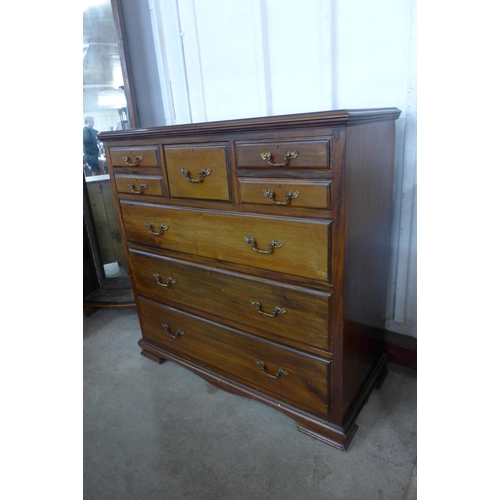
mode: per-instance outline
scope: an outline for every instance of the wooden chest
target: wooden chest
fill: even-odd
[[[384,378],[387,356],[382,352],[390,255],[395,126],[400,111],[395,108],[378,109],[333,111],[100,133],[99,138],[104,143],[142,331],[139,343],[143,355],[158,362],[173,360],[228,391],[264,402],[294,418],[300,430],[338,448],[346,449],[357,428],[355,419],[373,387]]]

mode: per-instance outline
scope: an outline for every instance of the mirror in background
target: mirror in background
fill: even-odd
[[[84,202],[84,233],[87,239],[89,251],[87,261],[84,257],[84,276],[92,276],[92,283],[86,289],[84,304],[88,309],[118,305],[134,305],[127,270],[127,264],[120,233],[110,180],[105,156],[102,144],[97,141],[97,133],[103,131],[129,129],[134,123],[133,116],[129,116],[129,106],[127,102],[128,89],[126,77],[122,68],[126,68],[123,51],[118,41],[121,37],[118,16],[114,16],[117,11],[117,0],[83,0],[83,112],[82,116],[83,146],[84,189],[86,204]]]
[[[83,0],[83,107],[82,126],[84,133],[84,157],[83,164],[85,177],[107,174],[108,172],[103,147],[94,139],[99,131],[120,130],[130,128],[122,67],[117,39],[117,32],[113,12],[112,0]],[[93,118],[93,123],[84,121],[89,117]]]

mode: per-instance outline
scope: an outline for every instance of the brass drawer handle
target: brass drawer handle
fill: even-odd
[[[128,183],[127,186],[129,187],[131,192],[135,194],[141,194],[143,190],[144,190],[148,188],[148,185],[144,183],[140,184],[139,189],[140,190],[136,190],[134,189],[135,187],[133,183]]]
[[[170,337],[176,339],[185,334],[184,333],[184,332],[178,329],[175,334],[172,334],[170,331],[168,324],[163,324],[164,323],[161,324],[163,328],[165,333]]]
[[[148,222],[145,222],[144,224],[148,230],[150,234],[154,235],[155,236],[160,236],[164,231],[168,230],[168,226],[165,224],[161,224],[158,228],[158,232],[156,232],[152,231],[152,224]]]
[[[264,362],[256,359],[257,360],[255,360],[257,364],[261,369],[262,373],[269,377],[274,379],[278,379],[282,376],[286,376],[290,373],[282,368],[278,369],[275,375],[271,374],[266,371],[266,366]]]
[[[175,284],[176,282],[175,278],[169,277],[164,284],[163,282],[162,284],[161,279],[159,273],[154,273],[153,276],[155,279],[157,284],[163,287],[170,287],[171,284]]]
[[[277,318],[277,315],[286,313],[286,309],[278,307],[278,306],[275,307],[272,314],[270,313],[263,312],[261,309],[261,304],[259,301],[253,300],[252,299],[251,303],[253,306],[257,308],[259,313],[267,317],[273,318]]]
[[[251,236],[249,237],[244,237],[244,238],[247,243],[252,245],[252,250],[255,252],[262,254],[271,254],[275,248],[279,248],[283,246],[283,243],[273,240],[268,245],[268,250],[261,250],[255,247],[255,239]]]
[[[122,157],[128,167],[134,167],[138,165],[141,160],[142,162],[143,156],[141,155],[138,156],[136,156],[134,160],[134,163],[128,163],[130,159],[130,157],[128,156],[124,156]]]
[[[273,163],[272,160],[272,156],[271,152],[268,152],[260,153],[261,158],[265,161],[267,161],[270,166],[277,167],[286,167],[291,159],[296,159],[299,153],[298,151],[293,151],[291,152],[287,152],[284,157],[284,163]]]
[[[186,168],[181,168],[181,173],[186,177],[187,181],[188,181],[192,183],[199,183],[203,182],[204,177],[205,177],[211,174],[211,170],[209,169],[202,169],[198,174],[198,179],[194,179],[189,177],[189,170]]]
[[[300,193],[300,192],[296,191],[296,192],[291,191],[287,193],[286,197],[286,201],[280,202],[274,200],[274,195],[275,195],[274,191],[270,190],[263,190],[263,193],[265,197],[269,198],[272,204],[279,205],[288,205],[292,199],[294,199],[298,197]]]

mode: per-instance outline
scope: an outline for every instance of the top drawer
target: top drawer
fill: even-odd
[[[227,145],[212,145],[181,147],[164,146],[165,159],[170,191],[172,198],[184,198],[226,201],[230,200],[228,178]]]
[[[115,168],[127,167],[132,168],[155,167],[159,167],[160,163],[159,156],[159,150],[158,146],[134,146],[130,148],[122,147],[110,147],[109,152],[111,163]]]
[[[236,161],[238,169],[253,168],[273,169],[277,168],[284,169],[327,169],[330,167],[329,140],[326,139],[322,140],[314,140],[286,142],[274,142],[236,143]]]

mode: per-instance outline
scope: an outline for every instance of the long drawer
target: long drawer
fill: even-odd
[[[285,341],[290,340],[328,351],[329,311],[329,301],[332,294],[283,285],[265,280],[259,280],[241,275],[219,271],[207,267],[131,250],[130,255],[131,268],[137,292],[165,303],[175,304],[211,314],[262,330],[270,338],[280,337]]]
[[[165,206],[157,206],[145,204],[135,204],[121,201],[121,208],[123,221],[128,241],[208,258],[312,279],[326,282],[330,281],[329,259],[331,220],[321,220],[282,218],[190,209],[182,209]]]
[[[138,303],[143,333],[143,337],[168,350],[244,382],[263,392],[294,404],[299,407],[323,415],[328,416],[328,392],[331,362],[320,358],[277,346],[271,343],[196,317],[145,299],[139,299]]]

